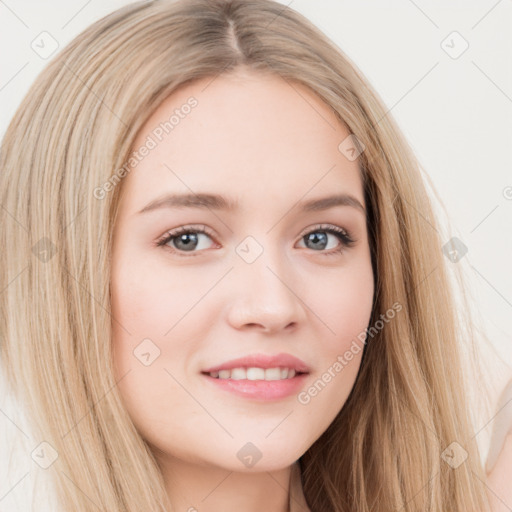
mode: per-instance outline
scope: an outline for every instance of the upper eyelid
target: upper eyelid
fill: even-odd
[[[201,224],[186,224],[170,229],[165,232],[162,236],[168,235],[172,233],[183,231],[191,231],[191,232],[204,230],[203,231],[207,234],[215,236],[215,233],[209,228],[205,225]],[[309,232],[316,229],[327,229],[331,227],[345,231],[343,232],[350,233],[347,229],[332,223],[317,223],[303,229],[300,233],[301,235]]]
[[[337,225],[328,223],[318,223],[316,224],[308,227],[301,231],[300,235],[299,236],[301,237],[308,233],[312,231],[316,231],[327,230],[330,228],[334,228],[337,230],[342,230],[346,235],[350,235],[350,231],[347,230],[347,229]]]
[[[168,239],[171,239],[177,236],[182,232],[182,233],[199,231],[202,234],[206,234],[215,240],[216,236],[214,232],[204,224],[185,224],[169,230],[168,230],[160,237],[156,241],[157,244],[163,243],[167,243]],[[327,230],[330,228],[335,228],[335,230],[341,230],[344,235],[355,242],[358,240],[353,236],[352,231],[338,225],[329,223],[317,223],[303,229],[298,237],[303,238],[306,234],[316,231]]]

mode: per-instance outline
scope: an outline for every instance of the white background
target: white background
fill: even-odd
[[[459,264],[465,266],[467,278],[473,290],[473,306],[493,345],[482,350],[496,379],[496,394],[512,375],[512,271],[512,194],[503,193],[512,183],[512,0],[452,1],[379,0],[319,1],[294,0],[282,3],[304,14],[333,40],[363,72],[396,119],[447,208],[451,227],[450,234],[461,239],[468,248],[468,253]],[[48,61],[41,58],[31,49],[31,42],[43,31],[47,31],[58,41],[60,50],[83,29],[104,15],[130,2],[119,0],[46,0],[0,0],[0,110],[0,137],[4,134],[6,127],[29,86]],[[40,441],[31,438],[28,429],[17,416],[17,407],[5,398],[0,405],[0,432],[3,437],[0,452],[0,512],[30,510],[31,491],[36,478],[44,478],[44,473],[26,456]],[[7,454],[2,451],[20,436],[26,442],[25,455],[15,457],[19,468],[8,471],[4,464]],[[462,43],[453,33],[458,32],[470,46],[457,58],[452,58],[445,50],[448,44],[457,52]],[[41,500],[35,510],[42,511],[44,506]]]

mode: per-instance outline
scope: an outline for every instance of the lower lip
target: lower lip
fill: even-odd
[[[263,380],[252,380],[244,379],[238,380],[214,378],[206,374],[202,374],[208,381],[222,389],[243,397],[265,401],[278,400],[297,393],[303,385],[308,374],[296,374],[293,378],[287,379],[269,381]]]

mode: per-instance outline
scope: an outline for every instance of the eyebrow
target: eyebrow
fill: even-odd
[[[140,214],[164,208],[174,209],[191,208],[218,210],[233,212],[239,208],[239,203],[217,194],[197,193],[198,194],[191,193],[189,194],[168,194],[160,198],[153,200],[138,212]],[[299,202],[295,205],[302,211],[323,211],[338,206],[348,206],[357,209],[366,215],[366,210],[359,200],[355,197],[346,193],[341,193],[335,195]]]

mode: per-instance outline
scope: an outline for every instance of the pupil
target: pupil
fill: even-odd
[[[320,241],[320,245],[325,245],[327,242],[327,235],[323,232],[319,232],[315,233],[311,233],[309,236],[309,240],[311,240],[314,244],[318,244],[319,240]],[[318,236],[317,233],[321,233],[321,236]]]
[[[191,233],[187,233],[189,234],[183,234],[178,238],[177,243],[181,243],[185,244],[184,247],[186,249],[195,248],[193,247],[194,243],[197,243],[197,234]],[[192,240],[189,239],[192,238]]]
[[[183,249],[193,249],[197,241],[197,234],[193,233],[187,233],[179,236],[176,242],[178,244],[183,244]],[[313,246],[324,248],[327,243],[327,236],[325,232],[315,232],[317,233],[312,233],[307,236],[308,241],[312,242]]]

